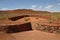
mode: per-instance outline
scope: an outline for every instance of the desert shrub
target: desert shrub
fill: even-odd
[[[30,20],[30,18],[24,17],[25,21],[26,21]]]

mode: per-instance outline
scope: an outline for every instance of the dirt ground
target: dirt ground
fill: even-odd
[[[43,32],[35,30],[32,31],[22,32],[21,33],[11,34],[12,35],[17,39],[15,40],[60,40],[60,35],[56,34]]]
[[[21,32],[17,33],[9,34],[9,37],[8,34],[0,34],[0,40],[6,40],[4,39],[8,40],[12,40],[10,39],[17,40],[60,40],[60,34],[55,34],[51,33],[43,32],[36,30],[31,31]]]
[[[15,40],[13,36],[5,33],[0,33],[0,40]]]

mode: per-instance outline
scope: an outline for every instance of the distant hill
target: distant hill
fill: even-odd
[[[4,11],[0,11],[0,14],[15,14],[13,15],[18,14],[40,14],[45,13],[43,14],[47,13],[51,13],[47,11],[37,11],[30,9],[17,9],[15,10],[10,10]]]
[[[0,11],[0,19],[8,19],[6,18],[11,17],[23,15],[35,15],[36,14],[37,15],[48,16],[51,15],[49,16],[53,15],[56,16],[57,14],[59,18],[60,16],[60,12],[58,12],[54,13],[56,12],[51,13],[53,12],[43,11],[37,11],[30,9],[17,9],[15,10],[10,10],[4,11]]]

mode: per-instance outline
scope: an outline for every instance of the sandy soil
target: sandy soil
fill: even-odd
[[[60,35],[59,34],[55,34],[51,33],[43,32],[35,30],[31,31],[29,31],[17,33],[11,34],[9,34],[13,36],[17,39],[15,40],[60,40]]]
[[[15,40],[15,38],[11,35],[4,33],[0,33],[0,40]]]

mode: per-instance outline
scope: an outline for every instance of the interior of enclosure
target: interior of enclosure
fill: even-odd
[[[32,30],[31,23],[29,23],[31,22],[19,25],[10,25],[7,27],[7,31],[5,32],[10,33],[14,33],[26,31]]]
[[[16,21],[17,20],[25,17],[29,17],[29,15],[20,15],[22,16],[18,16],[9,18],[8,19],[12,21]]]

